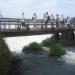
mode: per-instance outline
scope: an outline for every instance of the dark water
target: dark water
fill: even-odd
[[[21,62],[15,66],[10,75],[75,75],[75,65],[66,63],[65,61],[54,59],[47,56],[47,52],[42,52],[44,53],[35,54],[29,53],[31,54],[21,54],[18,56],[21,60]],[[66,49],[70,50],[74,51],[74,48],[69,47],[69,48]]]

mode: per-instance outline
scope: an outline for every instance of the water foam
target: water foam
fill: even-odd
[[[67,55],[62,56],[62,60],[66,62],[67,63],[75,65],[75,52],[71,51],[67,51],[66,54]]]

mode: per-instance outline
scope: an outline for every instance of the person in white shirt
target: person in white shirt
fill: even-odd
[[[36,28],[36,21],[37,17],[35,12],[32,17],[32,23],[34,23],[34,28]]]
[[[45,26],[47,29],[47,25],[50,19],[50,17],[47,11],[44,15]]]
[[[59,22],[60,22],[59,18],[59,14],[56,14],[56,28],[60,27],[59,26]]]
[[[51,28],[54,28],[54,22],[55,18],[54,20],[54,16],[55,15],[51,14],[50,19],[51,24]]]
[[[60,18],[60,23],[62,29],[64,26],[64,19],[65,19],[63,15],[61,15]]]
[[[25,28],[25,21],[24,12],[22,12],[21,22],[22,28]]]

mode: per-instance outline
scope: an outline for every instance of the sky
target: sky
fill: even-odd
[[[10,17],[16,18],[20,18],[21,17],[21,13],[24,12],[25,14],[25,18],[31,18],[34,12],[37,14],[37,18],[43,18],[43,14],[47,11],[49,12],[49,14],[53,13],[54,15],[58,13],[58,14],[62,15],[63,14],[66,16],[71,16],[71,17],[75,16],[74,12],[75,14],[75,8],[74,10],[75,4],[75,0],[0,0],[0,12],[4,17],[8,17],[12,18]]]

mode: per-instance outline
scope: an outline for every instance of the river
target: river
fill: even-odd
[[[17,65],[15,66],[10,75],[75,75],[75,47],[68,47],[67,50],[67,54],[58,59],[54,59],[50,57],[48,57],[47,52],[43,52],[38,54],[31,54],[33,53],[26,54],[20,53],[22,54],[17,55],[21,60],[21,62]]]
[[[54,59],[50,57],[48,57],[48,52],[46,51],[41,52],[43,53],[35,54],[31,53],[27,54],[22,53],[22,49],[24,45],[28,45],[30,42],[34,42],[34,41],[39,43],[46,38],[52,36],[50,35],[43,35],[45,36],[41,36],[37,38],[37,36],[33,36],[29,37],[29,40],[28,37],[22,37],[16,38],[15,36],[12,40],[12,38],[5,38],[5,40],[8,45],[8,46],[13,53],[15,51],[16,52],[16,56],[21,60],[17,65],[13,66],[13,68],[10,74],[11,75],[75,75],[75,47],[68,47],[66,48],[67,54],[58,59]]]

